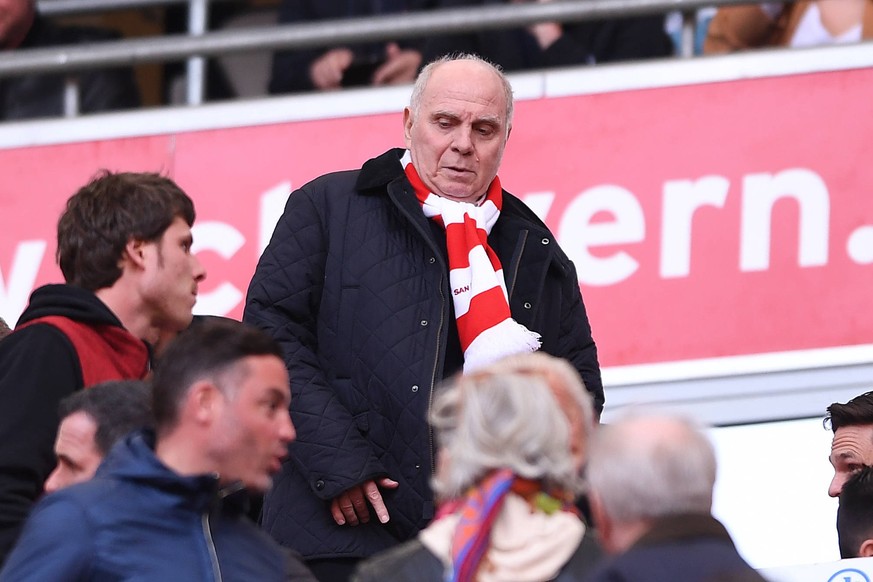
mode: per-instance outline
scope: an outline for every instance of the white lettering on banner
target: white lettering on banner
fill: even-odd
[[[729,188],[729,180],[720,176],[706,176],[695,180],[681,180],[669,181],[664,184],[663,193],[660,263],[660,273],[663,278],[686,277],[690,272],[692,232],[693,217],[697,209],[705,205],[720,208],[724,206]]]
[[[40,240],[22,241],[17,245],[8,274],[8,279],[5,279],[0,268],[0,315],[10,326],[14,325],[20,315],[26,306],[30,294],[34,288],[36,279],[47,245],[46,241]]]
[[[260,214],[259,235],[258,258],[262,254],[269,242],[275,229],[276,225],[282,214],[286,203],[291,191],[292,183],[286,181],[279,184],[261,194],[260,199]]]
[[[799,205],[800,215],[798,238],[798,263],[800,267],[824,266],[828,260],[829,214],[830,206],[828,189],[819,175],[807,169],[796,168],[782,171],[774,175],[763,173],[746,175],[743,181],[740,253],[740,271],[760,271],[768,269],[770,260],[772,209],[775,202],[782,198],[794,198]]]
[[[245,244],[245,237],[234,227],[224,222],[206,221],[195,224],[192,228],[192,233],[194,240],[191,251],[195,254],[207,250],[215,252],[224,259],[230,259]],[[204,293],[199,293],[193,310],[196,315],[215,314],[223,315],[230,312],[243,298],[243,293],[235,286],[226,281],[219,284],[214,290]]]
[[[576,265],[581,283],[594,286],[604,286],[614,284],[626,279],[638,269],[639,263],[625,251],[617,251],[606,257],[596,257],[588,251],[592,246],[642,242],[645,237],[645,219],[641,205],[633,194],[620,186],[608,184],[593,187],[581,193],[568,206],[561,219],[557,234],[562,246]],[[615,218],[611,221],[591,222],[595,215],[605,211]]]

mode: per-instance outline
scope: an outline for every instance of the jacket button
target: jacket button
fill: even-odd
[[[423,328],[424,327],[428,325],[428,321],[426,320],[421,320],[420,324]]]
[[[411,391],[414,393],[418,392],[419,388],[419,386],[418,385],[414,385],[411,387]]]
[[[542,242],[543,245],[547,245],[550,243],[550,239],[546,238],[543,238],[541,242]]]
[[[530,302],[525,302],[523,305],[525,309],[531,309],[532,306]]]
[[[429,259],[429,263],[432,264],[436,263],[435,262],[435,257],[430,257]]]
[[[322,480],[317,480],[315,484],[315,488],[318,490],[320,490],[324,489],[325,486],[325,482]]]
[[[418,470],[420,469],[421,465],[419,464],[415,464],[415,469]]]

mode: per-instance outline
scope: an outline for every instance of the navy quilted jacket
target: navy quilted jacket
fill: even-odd
[[[249,287],[244,320],[270,332],[284,347],[292,385],[291,414],[299,435],[264,504],[263,525],[277,540],[311,558],[368,556],[412,537],[433,518],[434,508],[429,483],[433,470],[434,441],[426,420],[435,384],[457,369],[445,363],[457,343],[444,243],[437,238],[398,162],[403,150],[395,149],[365,163],[361,170],[333,173],[316,179],[292,193]],[[604,401],[595,347],[573,266],[542,222],[516,198],[505,192],[503,210],[488,239],[503,265],[513,318],[542,335],[543,351],[568,358],[581,373],[600,410]],[[329,511],[330,500],[351,486],[385,475],[399,482],[399,488],[382,492],[391,517],[388,524],[371,523],[352,527],[335,525]]]

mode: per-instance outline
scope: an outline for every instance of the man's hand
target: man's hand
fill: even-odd
[[[346,48],[336,48],[327,52],[313,62],[310,67],[310,77],[313,84],[317,89],[324,90],[336,89],[340,88],[344,72],[351,64],[354,56],[351,50]]]
[[[377,86],[382,85],[393,85],[411,83],[415,78],[422,60],[422,56],[420,52],[411,49],[403,50],[397,44],[392,42],[386,45],[386,61],[374,72],[372,84]]]
[[[331,505],[331,514],[338,525],[348,524],[352,526],[368,522],[370,518],[368,503],[372,506],[381,523],[387,523],[390,518],[378,487],[393,489],[397,487],[398,483],[386,477],[375,480],[369,480],[359,485],[350,488],[332,500]]]

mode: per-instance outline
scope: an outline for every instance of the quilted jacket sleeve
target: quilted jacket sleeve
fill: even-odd
[[[556,355],[566,358],[578,371],[592,397],[595,410],[599,416],[603,409],[605,400],[595,342],[594,342],[586,310],[577,281],[577,275],[572,263],[568,261],[569,274],[565,279],[563,292],[562,311],[559,351]]]
[[[371,446],[358,429],[351,414],[337,395],[338,387],[330,382],[318,352],[318,329],[320,318],[330,316],[319,312],[326,278],[338,275],[325,272],[329,243],[328,213],[322,191],[305,186],[291,194],[270,243],[263,253],[248,291],[244,320],[267,331],[282,345],[291,380],[292,399],[290,408],[298,439],[291,446],[291,456],[315,495],[325,500],[333,498],[350,487],[384,474],[385,470],[374,456]]]

